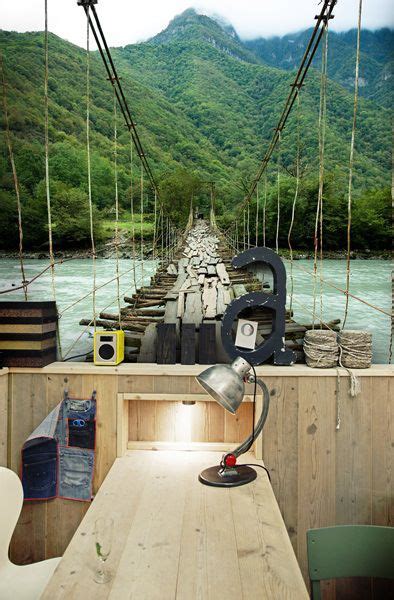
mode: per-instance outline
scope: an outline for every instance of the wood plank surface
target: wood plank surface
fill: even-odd
[[[196,332],[195,325],[186,323],[182,325],[181,334],[181,364],[191,365],[196,363]]]
[[[393,458],[393,367],[388,365],[374,365],[369,369],[356,371],[361,384],[361,394],[354,399],[348,395],[349,378],[344,370],[340,368],[341,392],[341,427],[336,431],[336,370],[311,369],[303,365],[280,367],[266,365],[257,368],[257,373],[267,384],[271,393],[271,409],[259,448],[267,466],[272,469],[272,484],[290,536],[306,577],[306,550],[305,537],[307,528],[347,522],[366,523],[391,526],[394,521]],[[56,363],[40,369],[9,368],[9,465],[18,473],[21,445],[32,430],[61,398],[66,385],[71,393],[88,395],[96,384],[104,412],[100,408],[98,426],[104,447],[95,477],[96,490],[116,455],[116,443],[114,439],[117,397],[118,391],[131,401],[127,403],[128,428],[124,434],[125,444],[135,441],[152,446],[152,436],[156,435],[156,405],[171,401],[178,406],[182,399],[197,400],[196,405],[184,408],[196,412],[191,421],[190,440],[202,440],[204,444],[222,444],[219,451],[226,450],[249,433],[251,425],[251,403],[246,398],[236,416],[224,412],[204,394],[195,377],[204,367],[197,365],[120,365],[116,367],[103,367],[78,363]],[[62,553],[66,547],[86,509],[80,502],[65,501],[57,506],[52,502],[25,505],[12,542],[12,558],[18,563],[28,563]],[[170,425],[171,444],[182,444],[184,430],[181,411],[176,406],[173,413],[175,426]],[[145,401],[146,412],[138,414],[136,400]],[[326,598],[334,598],[335,587],[329,583]],[[155,447],[164,448],[165,440],[156,439]],[[347,598],[360,599],[346,588]],[[199,441],[189,441],[194,450]],[[101,418],[110,420],[102,427]]]
[[[238,488],[220,490],[201,485],[196,478],[200,470],[220,461],[220,454],[209,453],[157,452],[133,451],[123,458],[117,460],[88,512],[83,520],[43,595],[41,600],[55,600],[65,597],[76,600],[92,597],[118,599],[140,598],[146,600],[189,599],[193,598],[237,600],[257,598],[307,599],[308,595],[278,507],[266,474],[262,470],[255,482]],[[108,584],[96,585],[92,578],[94,543],[93,534],[95,518],[110,514],[115,514],[115,543],[108,562],[114,576]]]
[[[306,531],[314,528],[335,525],[335,490],[336,458],[335,401],[336,381],[332,378],[321,377],[314,379],[306,379],[300,380],[298,388],[299,392],[298,433],[299,452],[298,479],[298,519],[297,554],[304,577],[307,578]]]
[[[176,362],[177,345],[176,340],[176,325],[173,323],[161,323],[157,325],[157,351],[156,356],[158,364],[175,364]]]
[[[199,365],[207,365],[216,363],[216,323],[203,322],[200,326],[199,335]]]

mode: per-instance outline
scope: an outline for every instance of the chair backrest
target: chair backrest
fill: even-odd
[[[21,511],[23,502],[23,490],[21,482],[18,476],[12,471],[4,467],[0,467],[0,567],[8,562],[8,552],[11,539],[13,533]]]
[[[312,596],[314,600],[320,599],[320,580],[348,577],[361,577],[394,578],[394,528],[378,526],[360,525],[344,525],[317,529],[307,531],[307,544],[309,576],[312,584]]]

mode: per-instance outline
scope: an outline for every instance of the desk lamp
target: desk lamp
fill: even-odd
[[[245,390],[244,382],[258,384],[263,393],[263,406],[261,415],[251,435],[233,451],[223,456],[220,465],[207,468],[199,474],[199,480],[202,484],[218,487],[234,487],[249,483],[255,479],[257,475],[256,471],[248,465],[236,465],[237,458],[250,449],[254,441],[261,432],[265,423],[268,414],[270,397],[267,387],[262,380],[256,378],[255,374],[250,373],[252,367],[244,358],[238,357],[229,365],[217,365],[210,367],[196,377],[200,385],[222,406],[234,415],[242,402]]]

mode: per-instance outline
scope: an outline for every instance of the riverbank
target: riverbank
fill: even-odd
[[[351,259],[368,260],[392,260],[392,250],[365,250],[363,251],[355,250],[351,252]],[[55,252],[54,255],[56,260],[71,259],[87,259],[91,257],[91,248],[81,249],[76,248]],[[35,251],[26,251],[23,255],[26,260],[43,260],[48,259],[48,253],[42,250]],[[109,245],[96,251],[96,257],[107,259],[114,258],[115,252],[113,244]],[[342,251],[327,251],[323,252],[323,259],[346,260],[346,252]],[[303,251],[293,251],[293,260],[313,260],[314,256],[314,252],[305,250]],[[131,259],[133,256],[132,249],[121,246],[119,250],[119,258],[126,259]],[[14,251],[10,252],[0,250],[0,259],[19,259],[19,253]],[[152,258],[152,244],[144,244],[144,258]],[[286,259],[290,259],[290,253],[288,249],[279,249],[279,255]],[[136,258],[140,258],[140,243],[136,242]]]

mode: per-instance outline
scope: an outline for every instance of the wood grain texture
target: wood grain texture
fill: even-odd
[[[149,600],[201,598],[211,600],[225,598],[229,600],[282,598],[290,600],[307,599],[308,595],[269,482],[264,473],[249,486],[219,491],[199,484],[196,474],[213,460],[217,462],[221,455],[209,453],[153,452],[134,451],[124,458],[117,460],[91,508],[76,533],[64,557],[42,596],[42,600],[57,600],[64,594],[76,600],[89,597],[93,588],[96,598],[124,599],[132,597]],[[117,543],[109,560],[114,576],[108,584],[97,586],[92,582],[92,533],[95,519],[116,509],[115,536]]]
[[[335,523],[335,379],[324,377],[319,378],[299,380],[299,395],[298,432],[299,454],[298,477],[298,520],[297,553],[302,571],[307,577],[306,540],[306,531],[311,528],[334,525]]]
[[[159,323],[157,326],[157,339],[156,358],[158,364],[175,364],[177,355],[177,346],[176,323]]]
[[[298,496],[298,378],[279,378],[270,378],[265,381],[270,393],[270,409],[266,425],[261,437],[262,449],[262,455],[265,463],[271,474],[272,482],[281,512],[284,518],[293,547],[297,548]]]
[[[186,365],[191,365],[195,364],[196,360],[196,332],[194,324],[189,324],[185,323],[182,327],[181,334],[181,364]]]
[[[322,372],[304,367],[275,368],[268,366],[257,368],[272,393],[270,413],[260,444],[262,455],[272,474],[272,485],[288,531],[306,578],[307,572],[305,535],[308,528],[349,522],[393,525],[393,380],[391,367],[379,365],[357,373],[361,383],[361,394],[354,399],[348,395],[349,379],[341,374],[341,428],[336,432],[336,372],[330,369]],[[19,469],[21,445],[32,430],[61,398],[65,385],[74,394],[89,395],[96,386],[100,405],[98,434],[103,442],[94,484],[97,489],[116,456],[116,405],[118,392],[129,394],[135,399],[140,393],[143,401],[127,401],[127,440],[139,440],[151,447],[159,431],[167,436],[168,443],[182,445],[184,439],[189,439],[190,449],[196,449],[199,444],[222,444],[220,452],[248,435],[251,427],[252,404],[246,401],[235,416],[225,412],[214,402],[201,402],[202,389],[193,377],[202,370],[200,366],[160,365],[129,365],[109,368],[58,363],[56,368],[47,367],[32,372],[25,369],[11,369],[9,375],[9,463],[15,471]],[[63,552],[83,514],[81,503],[64,500],[64,504],[38,503],[25,507],[13,539],[12,554],[17,563],[30,562]],[[335,586],[352,599],[352,588],[360,594],[360,588],[346,583]],[[333,599],[336,587],[330,582],[325,585],[325,597]],[[198,400],[194,406],[183,406],[181,400],[194,396]],[[198,590],[203,590],[205,584],[201,581],[196,583]],[[155,448],[165,448],[165,444],[154,443]],[[369,583],[362,588],[370,593],[371,587]],[[164,413],[157,415],[162,401]],[[371,589],[378,589],[374,582]]]

